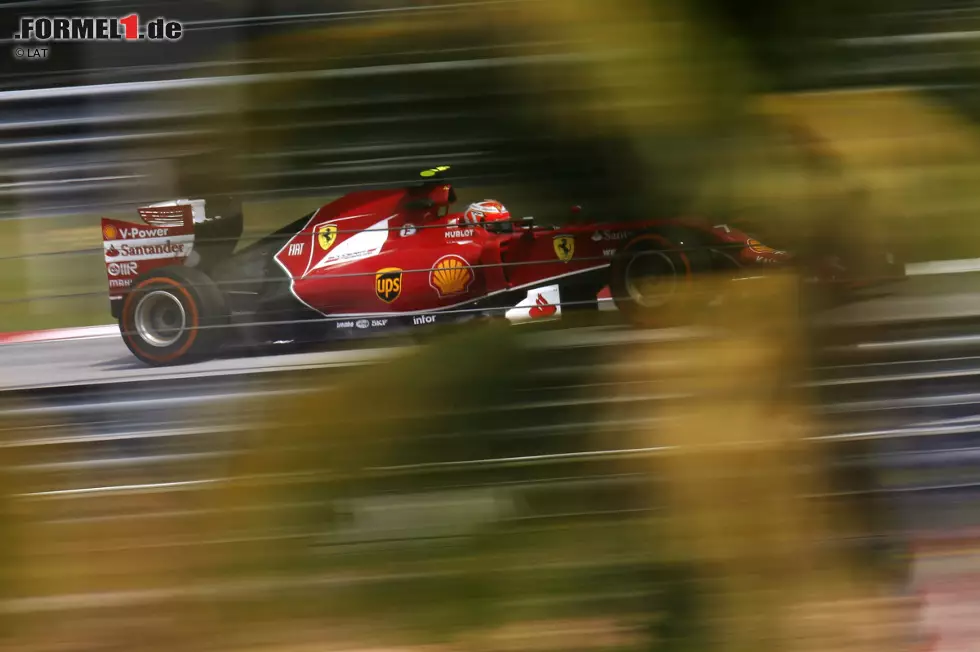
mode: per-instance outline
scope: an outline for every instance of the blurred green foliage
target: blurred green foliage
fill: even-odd
[[[250,452],[228,471],[236,478],[296,477],[293,483],[250,481],[228,484],[209,496],[226,516],[213,522],[216,532],[250,532],[257,539],[269,532],[295,532],[298,536],[270,547],[260,544],[229,548],[220,556],[221,576],[379,577],[377,582],[307,594],[303,609],[332,616],[370,614],[389,629],[425,640],[452,640],[469,632],[488,632],[512,622],[604,616],[643,627],[679,645],[701,632],[690,573],[664,559],[656,540],[658,527],[655,515],[602,516],[603,511],[630,506],[625,495],[607,494],[594,505],[579,499],[591,492],[587,480],[615,470],[599,462],[557,463],[548,454],[587,449],[595,444],[591,435],[551,438],[533,432],[549,426],[537,410],[533,422],[514,409],[541,392],[533,374],[542,357],[521,346],[510,328],[475,326],[470,331],[446,336],[387,364],[348,375],[340,384],[332,377],[311,385],[313,393],[268,403],[275,426],[253,432]],[[351,513],[344,510],[368,497],[409,511],[412,497],[470,503],[470,526],[464,513],[441,512],[449,531],[432,530],[432,522],[402,523],[400,530],[371,532],[365,505]],[[535,483],[582,477],[584,493],[565,492],[540,503],[535,497]],[[310,507],[249,516],[232,513],[231,506],[263,502]],[[481,518],[481,498],[490,492],[499,503]],[[596,421],[594,408],[577,417],[584,424]],[[515,461],[503,466],[475,462],[503,458]],[[441,469],[440,464],[467,460],[475,463]],[[353,526],[352,537],[337,539],[334,534]],[[288,605],[247,608],[277,612]],[[689,649],[661,644],[655,649]],[[581,372],[583,383],[589,376],[588,365]]]

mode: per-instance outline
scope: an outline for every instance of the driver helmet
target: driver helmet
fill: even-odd
[[[476,225],[483,225],[494,222],[503,222],[508,225],[511,218],[510,214],[506,207],[501,203],[495,200],[484,200],[484,201],[473,203],[469,205],[464,214],[464,222]]]

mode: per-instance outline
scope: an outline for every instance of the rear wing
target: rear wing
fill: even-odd
[[[109,293],[113,315],[117,315],[120,302],[136,276],[155,268],[184,263],[193,254],[195,234],[194,222],[204,220],[204,201],[178,200],[139,208],[138,212],[143,223],[136,223],[106,218],[102,218],[102,238]],[[196,206],[200,217],[195,215]]]

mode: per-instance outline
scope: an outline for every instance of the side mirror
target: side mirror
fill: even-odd
[[[523,237],[533,237],[534,222],[534,218],[530,216],[527,216],[516,222],[516,225],[524,231]]]

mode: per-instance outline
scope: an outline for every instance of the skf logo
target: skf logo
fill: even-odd
[[[430,286],[436,290],[440,297],[446,297],[461,294],[467,291],[474,278],[472,270],[464,259],[455,255],[448,255],[438,260],[434,265],[429,277]]]
[[[379,299],[389,304],[393,302],[400,296],[402,289],[402,278],[403,270],[398,268],[386,268],[377,271],[375,278],[376,293]]]
[[[103,235],[105,240],[114,240],[119,236],[118,231],[114,225],[110,224],[106,224],[103,228]]]
[[[316,239],[319,246],[323,251],[327,251],[334,243],[337,239],[338,227],[333,224],[324,224],[316,227]]]
[[[569,262],[574,255],[575,243],[573,236],[562,235],[554,236],[553,246],[558,259],[563,262]]]

